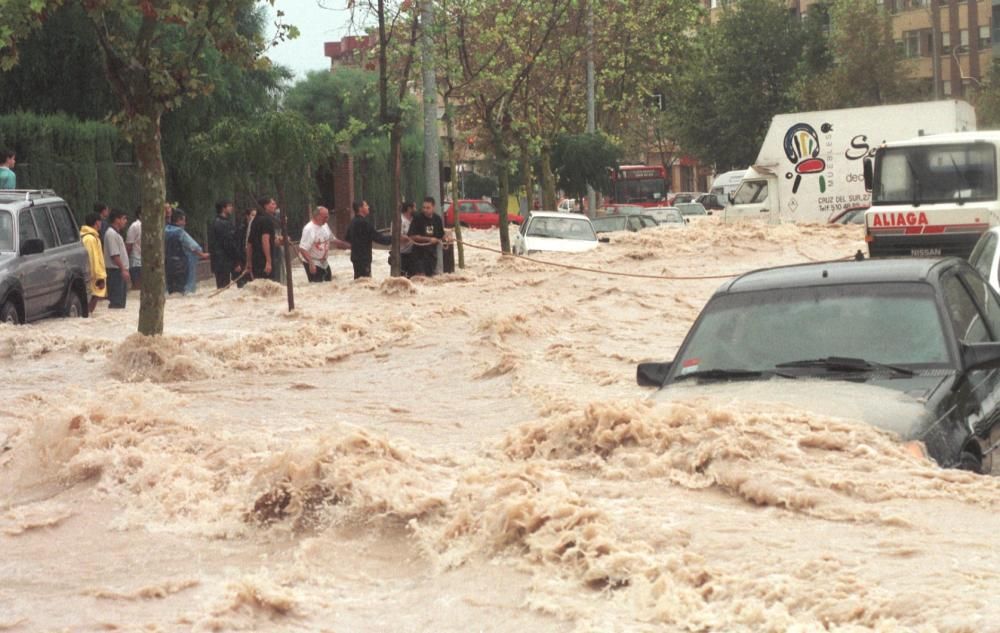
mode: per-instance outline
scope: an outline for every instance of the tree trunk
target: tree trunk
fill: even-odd
[[[505,255],[511,252],[510,245],[508,215],[507,209],[509,194],[509,183],[508,162],[509,158],[506,151],[503,147],[502,143],[499,143],[500,147],[497,153],[497,159],[499,187],[499,201],[498,208],[500,239],[501,250]]]
[[[401,122],[397,121],[393,125],[390,132],[389,172],[391,176],[391,203],[393,207],[390,212],[391,222],[391,257],[390,274],[394,277],[400,276],[401,272],[400,252],[401,218],[399,211],[401,204],[400,182],[401,176],[401,142],[403,130]]]
[[[161,151],[160,118],[156,116],[149,125],[144,127],[134,135],[134,147],[139,168],[140,186],[142,270],[138,332],[147,336],[162,335],[164,326],[165,291],[164,244],[165,215],[164,211],[165,197],[165,171]]]
[[[526,141],[521,143],[521,150],[522,170],[525,183],[526,199],[526,215],[532,213],[534,196],[533,194],[534,184],[528,145]]]
[[[551,150],[547,147],[543,147],[541,154],[541,167],[542,199],[543,208],[550,210],[555,210],[557,206],[555,184],[555,178],[551,166]]]
[[[445,93],[444,100],[448,146],[449,161],[451,172],[451,194],[453,210],[454,229],[457,246],[457,264],[460,269],[464,269],[465,265],[464,254],[464,245],[462,241],[462,230],[459,217],[459,177],[457,167],[456,147],[453,114],[449,101],[449,96]]]

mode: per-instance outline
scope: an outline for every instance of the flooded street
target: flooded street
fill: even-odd
[[[426,281],[387,280],[383,254],[376,253],[375,280],[350,282],[350,262],[338,255],[332,284],[306,284],[302,268],[295,268],[297,310],[287,313],[283,288],[262,281],[212,297],[205,283],[194,296],[167,299],[166,337],[146,340],[134,335],[139,295],[131,294],[128,309],[81,320],[51,320],[24,327],[0,326],[0,549],[0,631],[546,631],[1000,631],[1000,548],[997,544],[1000,480],[932,467],[910,455],[886,434],[849,419],[819,416],[749,397],[655,402],[635,382],[636,362],[669,359],[720,280],[660,280],[606,276],[512,259],[469,248],[466,270]],[[767,266],[849,257],[865,246],[858,226],[735,227],[707,222],[612,236],[612,242],[584,255],[542,254],[538,258],[604,270],[676,277],[736,274]],[[496,247],[496,231],[469,231],[469,243]]]

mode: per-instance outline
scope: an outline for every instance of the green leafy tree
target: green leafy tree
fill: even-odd
[[[54,13],[67,4],[82,7],[97,39],[106,76],[120,108],[112,119],[133,143],[140,172],[140,191],[144,263],[138,331],[146,335],[162,334],[165,297],[163,266],[163,245],[165,186],[165,172],[162,150],[162,120],[165,113],[181,106],[185,100],[209,92],[213,86],[205,71],[209,50],[213,48],[231,62],[245,66],[261,63],[267,43],[258,35],[241,30],[238,16],[255,8],[256,0],[80,0],[15,0],[6,2],[0,14],[0,69],[9,69],[18,62],[20,42],[36,30]],[[296,36],[295,28],[280,25],[277,38]]]
[[[611,170],[617,167],[623,155],[621,148],[603,133],[590,134],[564,135],[558,138],[555,144],[553,154],[553,166],[558,177],[558,184],[562,189],[575,198],[583,198],[586,194],[588,185],[599,191],[609,191]]]
[[[975,95],[975,105],[977,117],[977,124],[980,129],[1000,129],[1000,65],[993,64],[987,78]]]
[[[807,63],[802,67],[803,75],[800,81],[799,102],[802,109],[827,109],[868,106],[904,102],[916,96],[915,85],[911,77],[912,69],[895,43],[892,28],[892,17],[883,7],[867,0],[835,0],[827,7],[820,5],[816,16],[828,15],[830,31],[827,39],[820,30],[818,20],[804,22],[805,50]],[[820,53],[818,49],[826,43],[826,52]]]
[[[499,210],[500,245],[503,252],[510,253],[508,227],[507,202],[509,196],[512,147],[516,146],[515,121],[520,114],[515,101],[524,94],[524,87],[531,77],[537,61],[553,43],[553,35],[571,7],[575,4],[575,0],[453,0],[450,12],[457,56],[460,63],[463,88],[461,97],[469,103],[479,126],[485,133],[485,142],[494,159],[498,172],[500,205]]]
[[[368,0],[364,2],[351,1],[347,3],[352,13],[352,22],[375,35],[378,73],[379,119],[389,138],[388,172],[391,189],[392,226],[391,275],[397,276],[401,275],[399,250],[400,244],[401,219],[398,212],[402,196],[402,150],[405,127],[403,106],[410,91],[410,83],[417,53],[417,38],[419,34],[419,5],[409,0],[395,2],[384,0]],[[373,21],[376,26],[372,29],[364,26]]]
[[[14,68],[0,73],[0,111],[27,111],[47,114],[64,113],[84,121],[105,120],[118,110],[118,100],[106,78],[102,56],[94,29],[83,6],[72,2],[50,13],[42,26],[18,44],[19,62]],[[232,190],[224,188],[229,176],[206,178],[204,170],[192,169],[189,160],[189,141],[221,118],[236,116],[251,117],[276,108],[283,83],[290,78],[290,72],[279,66],[247,67],[231,62],[212,46],[205,48],[204,73],[212,91],[187,100],[178,108],[165,113],[161,125],[162,147],[168,199],[180,202],[188,213],[188,231],[197,236],[205,229],[215,200],[231,197]],[[267,24],[266,11],[259,6],[237,13],[238,30],[250,37],[263,37]],[[102,195],[97,198],[132,212],[131,204],[137,197],[136,187],[125,185],[114,196]],[[62,155],[27,152],[23,155],[35,167],[48,174],[56,165],[38,165],[39,161],[65,163],[68,159]],[[118,160],[127,163],[133,161],[131,146]],[[88,209],[94,198],[80,200]],[[131,185],[134,178],[121,178],[122,182]],[[55,185],[57,181],[43,182],[47,186]]]
[[[691,34],[703,14],[700,4],[686,0],[630,0],[621,2],[595,2],[595,59],[599,128],[620,137],[632,127],[640,132],[630,140],[640,145],[648,136],[648,130],[635,126],[636,121],[649,124],[655,123],[656,112],[647,107],[650,97],[658,93],[668,97],[676,65],[688,56],[696,40],[684,34]]]
[[[778,0],[743,0],[724,9],[716,24],[705,24],[697,32],[673,79],[667,110],[671,135],[678,144],[703,162],[716,165],[718,170],[745,167],[753,162],[773,115],[797,109],[792,88],[798,79],[800,68],[799,60],[804,49],[804,39],[801,21],[790,14],[785,3]]]
[[[359,166],[365,188],[364,195],[372,205],[377,220],[392,222],[392,186],[384,177],[391,154],[390,139],[379,117],[378,72],[349,68],[340,68],[334,73],[323,71],[310,73],[290,89],[283,100],[284,108],[301,113],[309,123],[327,125],[335,132],[336,146],[340,151],[346,146]],[[415,97],[407,95],[399,108],[402,118],[401,155],[408,168],[419,161],[422,155],[422,139],[417,117],[419,110]],[[316,174],[322,192],[328,190],[332,179],[332,171],[337,155],[332,151]],[[403,178],[411,198],[419,193],[413,182],[412,174],[407,169],[407,178]],[[368,173],[378,174],[377,178],[365,177]],[[395,94],[389,94],[390,101],[395,98]]]
[[[252,117],[226,118],[219,121],[210,130],[191,139],[190,146],[193,167],[220,179],[235,179],[234,188],[251,198],[257,181],[255,172],[261,168],[261,147],[267,147],[267,159],[266,170],[292,178],[297,174],[306,190],[314,190],[312,175],[317,166],[333,154],[338,143],[338,137],[327,124],[312,125],[298,112],[274,110]],[[275,182],[278,200],[284,204],[289,201],[285,189],[290,183],[279,177]],[[288,209],[293,216],[298,215],[300,220],[307,220],[310,209]]]
[[[21,110],[44,114],[64,113],[84,120],[101,120],[117,110],[117,101],[104,75],[101,53],[93,30],[82,7],[70,4],[51,12],[43,26],[18,45],[19,63],[16,67],[0,71],[0,111],[9,112]]]

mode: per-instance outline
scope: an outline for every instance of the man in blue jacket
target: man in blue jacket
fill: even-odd
[[[181,209],[174,208],[171,218],[171,223],[165,227],[166,253],[166,267],[167,289],[168,293],[180,292],[184,294],[191,294],[195,292],[197,281],[196,273],[198,259],[208,259],[209,255],[202,250],[200,246],[185,230],[186,222],[186,214]]]

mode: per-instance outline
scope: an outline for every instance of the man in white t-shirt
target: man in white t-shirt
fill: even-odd
[[[110,309],[125,309],[127,293],[130,280],[129,268],[130,264],[124,241],[120,233],[127,225],[127,215],[119,210],[113,210],[109,216],[110,226],[105,235],[103,244],[107,277],[107,291]]]
[[[329,213],[327,208],[320,206],[313,211],[311,221],[304,226],[299,245],[299,254],[310,282],[319,282],[330,281],[332,277],[328,261],[329,250],[331,246],[342,249],[350,249],[350,244],[334,237],[328,225]]]
[[[141,268],[142,264],[141,249],[141,222],[138,217],[128,228],[125,239],[125,243],[129,259],[131,283],[133,290],[139,290],[141,283]]]
[[[414,272],[413,257],[412,251],[413,247],[413,243],[408,234],[410,226],[412,222],[415,211],[415,202],[404,202],[401,208],[401,228],[400,251],[401,273],[408,278],[413,276]]]

